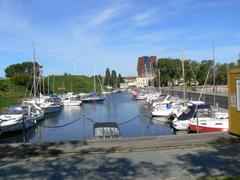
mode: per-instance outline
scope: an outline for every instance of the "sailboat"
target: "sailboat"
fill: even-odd
[[[84,98],[82,100],[83,103],[87,103],[98,102],[103,102],[105,100],[105,96],[103,95],[99,96],[98,94],[97,96],[96,89],[96,79],[94,74],[94,92],[93,92],[89,94]]]
[[[42,111],[38,113],[39,117],[39,118],[36,119],[40,119],[40,117],[44,117],[43,114],[56,112],[61,110],[61,99],[54,95],[43,96],[40,92],[39,95],[39,97],[37,97],[37,93],[36,70],[36,62],[35,49],[35,45],[33,41],[33,76],[34,74],[33,81],[33,98],[24,100],[22,103],[23,104],[27,104],[27,105],[31,104],[35,107],[36,111]],[[36,108],[36,106],[40,107],[41,108]],[[49,84],[49,79],[48,82]]]
[[[200,114],[195,118],[192,119],[189,124],[189,131],[194,132],[215,132],[228,131],[229,125],[229,120],[228,113],[220,112],[216,109],[215,104],[216,103],[215,98],[215,93],[216,88],[215,79],[215,67],[214,48],[214,43],[213,46],[213,67],[214,83],[213,81],[214,89],[214,109],[209,109],[206,113],[206,111]],[[199,109],[196,113],[198,114]]]

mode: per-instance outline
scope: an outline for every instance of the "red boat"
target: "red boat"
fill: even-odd
[[[196,117],[191,120],[189,124],[189,131],[192,132],[198,132],[202,133],[207,132],[219,132],[228,131],[229,126],[228,113],[223,113],[217,112],[213,113],[212,110],[209,109],[209,111],[201,112],[199,113],[198,111],[198,118],[196,118]]]

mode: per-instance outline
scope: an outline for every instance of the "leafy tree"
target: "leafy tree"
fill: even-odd
[[[216,84],[219,85],[223,85],[227,84],[227,79],[228,69],[228,65],[227,63],[223,64],[218,63],[216,66]]]
[[[196,76],[197,74],[197,79],[200,85],[203,85],[207,76],[207,75],[210,69],[210,71],[208,79],[207,84],[213,84],[213,71],[211,70],[213,70],[212,66],[213,68],[213,61],[211,60],[203,60],[199,66],[198,70]]]
[[[237,67],[240,68],[240,59],[238,59],[237,62]]]
[[[8,86],[4,84],[2,80],[0,80],[0,91],[7,91]]]
[[[10,79],[15,83],[15,84],[23,86],[27,86],[29,85],[31,80],[32,80],[32,76],[25,74],[16,74],[15,76]],[[27,88],[31,88],[30,86]]]
[[[33,62],[22,62],[24,63],[19,64],[21,63],[11,65],[6,68],[5,71],[6,77],[11,78],[18,74],[33,75]],[[35,64],[36,72],[36,76],[39,76],[41,71],[42,66],[40,65],[36,62]]]
[[[111,77],[109,68],[106,68],[104,81],[104,85],[110,85],[111,81]]]
[[[123,81],[123,79],[120,73],[119,72],[117,79],[117,87],[120,88],[120,83],[124,82]]]
[[[170,83],[174,84],[174,81],[180,78],[182,73],[181,74],[182,70],[181,61],[178,59],[162,58],[158,60],[158,67],[160,68],[161,80],[161,85],[166,86]]]
[[[117,79],[117,74],[115,70],[112,70],[111,75],[111,84],[114,89],[116,87]]]

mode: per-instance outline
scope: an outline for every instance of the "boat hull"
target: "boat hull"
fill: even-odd
[[[61,106],[54,106],[52,107],[44,107],[43,110],[45,114],[59,112],[61,110]]]
[[[66,106],[80,106],[82,102],[83,101],[71,101],[69,102],[63,102],[63,105]]]
[[[102,102],[106,99],[104,98],[96,98],[92,99],[94,98],[90,99],[91,98],[87,99],[82,99],[82,102],[85,103],[91,103],[98,102]]]
[[[28,129],[36,125],[36,121],[27,121],[27,120],[23,123],[24,122],[19,122],[14,124],[4,125],[5,126],[0,126],[0,132],[5,133],[9,132],[18,131],[25,129]]]
[[[202,125],[198,126],[194,124],[189,124],[189,131],[192,132],[198,132],[202,133],[211,132],[223,132],[228,131],[228,128],[220,127],[215,127],[201,126]]]

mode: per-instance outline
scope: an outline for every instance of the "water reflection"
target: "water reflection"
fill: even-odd
[[[141,115],[134,120],[127,123],[128,124],[119,125],[122,138],[130,137],[149,136],[164,135],[168,135],[173,134],[168,124],[163,123],[159,121],[151,120],[146,114],[146,110],[143,101],[133,101],[130,94],[126,93],[107,94],[106,100],[102,103],[95,103],[83,104],[82,106],[70,107],[64,107],[61,112],[46,117],[44,121],[40,122],[36,127],[31,129],[25,133],[24,137],[21,131],[16,135],[12,135],[6,138],[0,137],[0,142],[21,142],[25,140],[27,142],[53,141],[76,140],[80,140],[86,138],[92,138],[93,134],[93,122],[89,121],[86,117],[93,120],[97,122],[106,122],[113,121],[119,124],[127,121],[137,115]],[[79,117],[82,119],[71,125],[59,128],[45,128],[42,126],[57,126],[65,124],[71,122]]]

